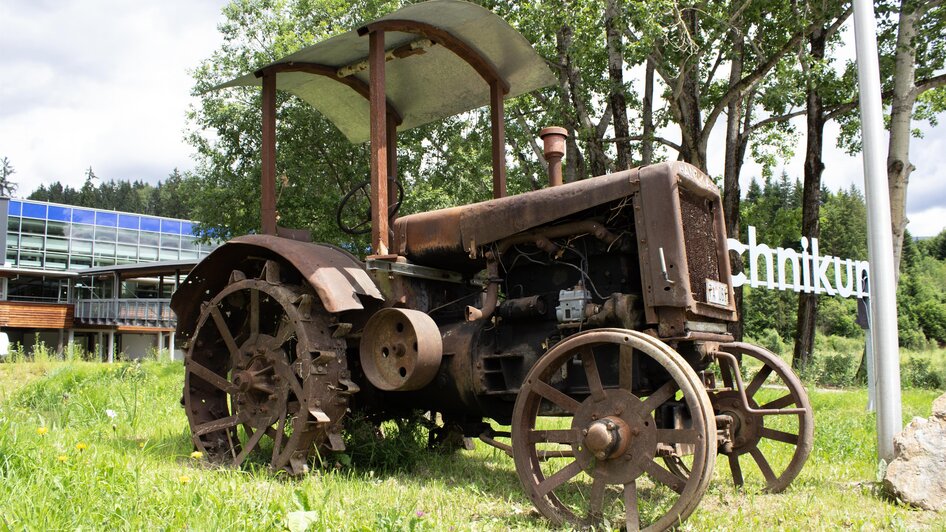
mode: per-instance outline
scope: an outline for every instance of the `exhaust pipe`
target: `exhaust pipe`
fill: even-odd
[[[566,128],[552,126],[542,129],[539,135],[544,144],[544,157],[548,164],[549,182],[550,186],[557,186],[563,184],[562,163],[562,159],[565,153],[566,139],[568,135]]]

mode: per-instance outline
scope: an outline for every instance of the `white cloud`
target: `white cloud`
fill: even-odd
[[[16,169],[15,180],[24,196],[41,184],[58,180],[74,186],[80,185],[89,166],[103,179],[141,179],[152,182],[165,177],[174,167],[189,168],[191,149],[183,140],[186,107],[191,103],[190,91],[192,82],[188,71],[209,55],[220,41],[216,27],[224,0],[201,1],[171,0],[159,3],[144,3],[127,0],[93,0],[82,2],[39,2],[16,0],[0,4],[0,20],[4,20],[4,31],[0,37],[0,69],[7,73],[0,89],[0,156],[8,156]]]

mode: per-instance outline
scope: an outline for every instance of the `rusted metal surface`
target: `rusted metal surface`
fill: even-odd
[[[639,172],[635,169],[567,184],[560,187],[549,188],[465,206],[438,210],[401,217],[394,225],[395,239],[394,248],[398,253],[423,264],[428,256],[443,260],[447,258],[463,258],[476,253],[479,246],[488,244],[583,210],[631,195],[634,191]]]
[[[397,151],[397,125],[391,117],[389,113],[386,123],[387,159],[388,187],[388,210],[389,212],[388,223],[389,230],[395,220],[403,198],[403,188],[398,178]]]
[[[646,306],[649,322],[657,321],[656,314],[662,311],[674,325],[660,332],[665,336],[679,336],[685,334],[685,316],[677,312],[684,309],[688,315],[732,321],[736,319],[735,303],[732,288],[721,202],[718,190],[708,177],[691,165],[676,162],[654,165],[641,169],[640,182],[640,196],[634,200]],[[707,303],[705,292],[705,279],[715,277],[727,286],[728,301],[726,305]],[[700,202],[701,206],[684,209],[681,204]],[[688,252],[688,237],[690,251],[701,251],[702,255],[689,257]],[[692,209],[702,209],[704,216],[692,216]],[[685,213],[691,213],[691,217],[684,218]],[[696,293],[702,286],[704,293]]]
[[[377,255],[387,254],[389,249],[388,220],[388,149],[386,113],[384,29],[369,32],[369,60],[371,77],[370,82],[371,129],[370,152],[371,184],[372,189],[371,200],[372,223],[371,228],[373,253]]]
[[[249,257],[283,260],[299,271],[301,275],[316,293],[327,311],[332,313],[365,308],[359,296],[380,300],[384,299],[359,261],[350,254],[340,249],[324,245],[312,244],[264,235],[247,235],[232,240],[216,249],[192,270],[172,298],[171,305],[178,318],[179,331],[193,331],[199,315],[201,302],[205,300],[205,294],[216,294],[228,283],[230,270]],[[179,341],[185,341],[188,337],[181,337]]]
[[[504,102],[503,97],[508,88],[504,90],[501,80],[497,79],[490,82],[491,120],[491,129],[492,147],[491,151],[492,159],[493,185],[493,198],[506,197],[506,174],[504,112]]]
[[[408,391],[420,389],[429,384],[439,369],[443,352],[441,334],[435,322],[425,313],[409,309],[385,308],[373,315],[365,327],[360,348],[361,365],[369,381],[379,389],[387,391]]]
[[[567,129],[560,127],[548,127],[541,130],[539,135],[543,142],[543,155],[548,164],[548,168],[549,182],[550,186],[560,186],[563,182],[562,163],[562,159],[565,154],[565,144],[567,137]]]
[[[276,197],[275,193],[276,161],[276,73],[271,73],[264,76],[263,81],[262,114],[261,165],[261,226],[263,234],[276,235]]]
[[[469,305],[466,310],[466,317],[467,321],[487,321],[492,317],[497,305],[500,285],[498,260],[492,252],[487,252],[487,286],[482,308],[477,308]]]
[[[545,297],[541,295],[533,295],[533,296],[511,299],[507,299],[499,306],[498,313],[501,318],[512,320],[535,317],[544,316],[548,313],[548,305]]]

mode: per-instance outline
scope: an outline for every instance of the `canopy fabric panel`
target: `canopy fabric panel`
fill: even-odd
[[[429,24],[447,32],[462,41],[489,62],[509,87],[506,99],[555,83],[555,79],[545,62],[526,39],[501,18],[483,7],[461,0],[433,0],[407,6],[375,21],[396,20]],[[465,60],[443,46],[435,45],[425,49],[425,53],[391,60],[386,63],[387,99],[403,120],[397,130],[405,130],[490,104],[490,88],[484,79]],[[334,124],[353,143],[365,142],[369,137],[369,101],[354,89],[329,77],[300,72],[282,72],[277,75],[277,88],[296,95],[314,107]],[[337,69],[368,59],[369,38],[350,31],[296,52],[262,68],[295,63],[313,63]],[[390,51],[423,38],[416,33],[385,32],[385,49]],[[239,86],[262,86],[262,79],[251,73],[222,84],[215,88]],[[369,79],[368,69],[352,75],[367,86]]]

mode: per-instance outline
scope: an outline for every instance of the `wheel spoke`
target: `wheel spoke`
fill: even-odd
[[[532,391],[568,412],[573,414],[577,412],[580,406],[579,402],[559,390],[540,380],[536,380],[532,385]]]
[[[603,387],[594,354],[590,347],[580,353],[580,357],[584,368],[588,385],[593,398],[597,401],[601,401],[605,399],[606,395]]]
[[[607,484],[603,478],[597,475],[593,480],[590,496],[589,505],[589,512],[588,517],[592,522],[597,523],[603,518],[603,506],[605,490]]]
[[[699,432],[694,429],[657,429],[657,441],[660,443],[672,444],[676,443],[693,444],[697,444],[699,441]]]
[[[249,318],[250,324],[250,331],[251,337],[255,337],[259,335],[260,315],[260,299],[259,291],[255,289],[250,289],[250,314]]]
[[[640,530],[640,522],[636,484],[636,480],[625,485],[624,490],[624,499],[626,515],[626,529],[628,532]]]
[[[215,372],[195,361],[194,359],[187,360],[187,370],[209,384],[231,395],[236,393],[236,387],[225,378]]]
[[[752,447],[749,452],[761,471],[768,485],[776,482],[776,476],[761,451],[758,447]]]
[[[251,450],[256,447],[262,437],[265,433],[266,430],[260,429],[255,431],[234,460],[232,465],[235,467],[240,465],[246,458]]]
[[[550,459],[559,458],[572,458],[575,456],[574,451],[570,449],[556,450],[541,450],[537,449],[536,451],[537,459],[540,461],[546,461]]]
[[[286,413],[284,409],[279,417],[279,418],[273,439],[273,448],[271,464],[272,467],[276,467],[276,463],[277,459],[281,453],[282,442],[285,435]]]
[[[762,409],[781,409],[796,403],[795,399],[791,393],[781,397],[763,405],[758,408]]]
[[[194,427],[193,432],[194,436],[201,436],[209,433],[228,428],[233,427],[239,424],[243,421],[243,415],[237,414],[201,424]]]
[[[622,345],[619,349],[619,387],[626,390],[631,391],[633,390],[633,357],[634,349],[631,347]]]
[[[674,397],[675,394],[679,387],[675,381],[671,379],[648,397],[643,403],[644,412],[648,413],[653,411],[668,400]]]
[[[288,383],[297,400],[302,401],[305,397],[303,388],[293,371],[287,366],[285,367],[279,367],[280,376]]]
[[[535,488],[539,495],[544,496],[574,477],[582,471],[581,466],[576,459],[553,475],[540,482]]]
[[[768,365],[763,365],[762,367],[749,384],[746,389],[746,396],[752,398],[774,369]]]
[[[798,435],[770,428],[763,427],[760,432],[761,436],[773,440],[792,445],[798,445]]]
[[[678,493],[682,493],[685,486],[685,481],[673,474],[653,460],[645,462],[644,470],[653,480],[667,486]]]
[[[728,457],[733,480],[736,487],[743,486],[744,482],[743,475],[737,454],[730,454]]]
[[[580,440],[580,433],[578,429],[562,429],[558,430],[532,430],[529,435],[529,439],[530,443],[550,443],[577,444]]]
[[[210,309],[211,315],[216,325],[221,337],[224,341],[230,354],[233,359],[237,359],[240,355],[240,351],[229,329],[224,317],[217,306],[213,305]]]

